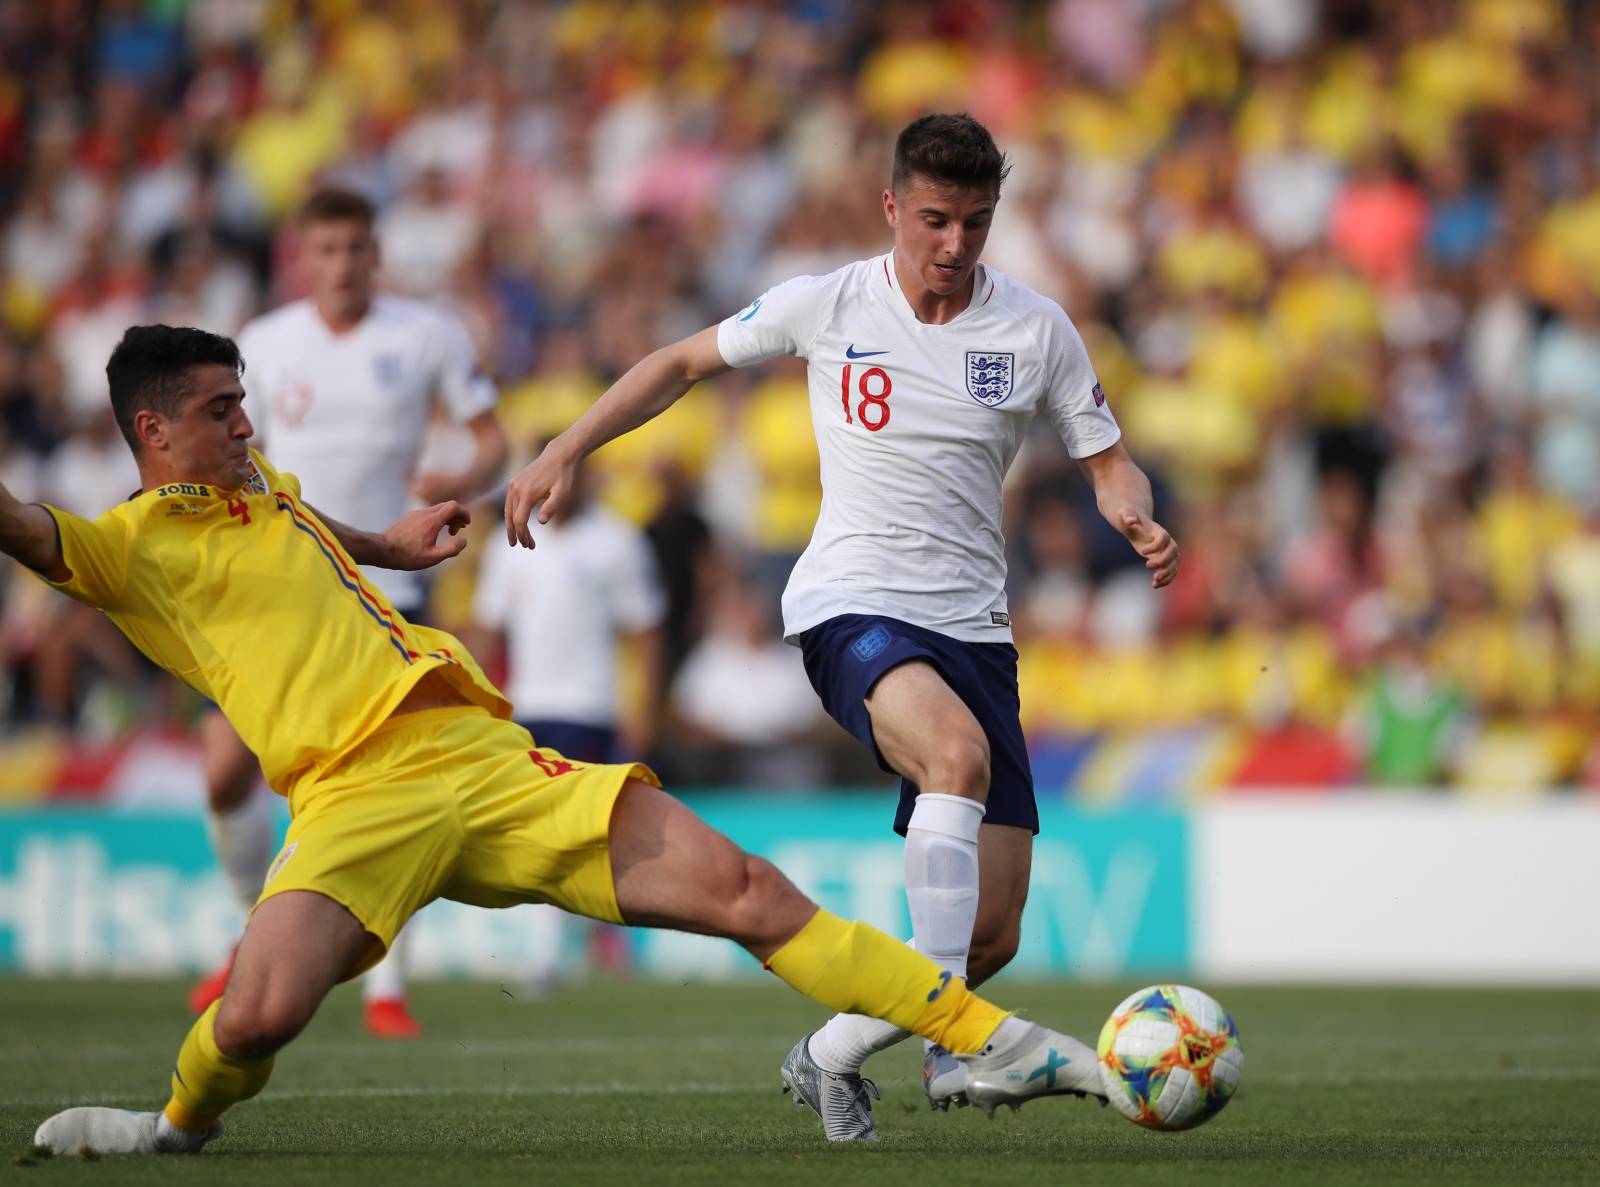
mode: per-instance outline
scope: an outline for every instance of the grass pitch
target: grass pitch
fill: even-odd
[[[84,1102],[158,1108],[187,1020],[178,983],[2,981],[0,996],[0,1179],[19,1184],[451,1184],[657,1183],[864,1184],[955,1182],[1148,1184],[1182,1180],[1234,1184],[1600,1183],[1600,995],[1581,991],[1286,989],[1210,987],[1239,1021],[1247,1059],[1241,1090],[1221,1116],[1200,1130],[1170,1136],[1140,1131],[1111,1111],[1061,1097],[987,1120],[974,1110],[932,1114],[919,1091],[920,1049],[908,1044],[877,1059],[870,1070],[885,1094],[876,1111],[883,1140],[875,1147],[829,1147],[815,1118],[779,1095],[777,1066],[791,1044],[824,1014],[778,984],[708,987],[599,982],[531,1001],[476,982],[418,986],[413,1000],[428,1037],[411,1043],[373,1041],[359,1030],[356,992],[345,986],[279,1062],[265,1094],[227,1115],[228,1134],[199,1158],[30,1159],[33,1128],[55,1109]],[[1136,985],[1001,985],[995,999],[1092,1042],[1106,1011]]]

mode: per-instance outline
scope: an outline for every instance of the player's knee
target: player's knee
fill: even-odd
[[[775,937],[792,934],[813,913],[809,901],[771,862],[742,852],[726,881],[726,927],[730,937],[743,944],[759,943]]]
[[[989,784],[990,752],[987,740],[981,732],[962,731],[939,739],[929,760],[925,778],[918,783],[925,790],[982,799],[986,797]]]
[[[286,995],[251,998],[231,1007],[225,995],[214,1024],[214,1036],[218,1047],[224,1054],[237,1059],[254,1060],[273,1055],[299,1034],[309,1020],[310,1012],[303,1004]]]

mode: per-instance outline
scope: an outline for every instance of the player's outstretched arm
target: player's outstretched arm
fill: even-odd
[[[624,373],[572,426],[548,444],[542,453],[513,479],[508,490],[505,513],[508,544],[535,547],[528,523],[537,507],[539,523],[547,523],[570,495],[578,463],[599,446],[644,424],[667,409],[698,382],[730,370],[717,347],[717,327],[711,327],[652,353]]]
[[[1180,562],[1180,548],[1168,531],[1153,519],[1153,496],[1148,478],[1133,461],[1120,441],[1107,449],[1079,460],[1094,489],[1099,511],[1106,520],[1127,538],[1152,572],[1152,587],[1161,589],[1174,579]]]
[[[58,530],[54,517],[41,506],[21,502],[4,486],[0,484],[0,550],[53,581],[67,581],[72,575],[65,563]]]
[[[449,501],[407,513],[380,534],[353,528],[312,509],[353,559],[360,564],[400,570],[418,570],[431,567],[462,552],[468,541],[459,533],[470,521],[470,512],[458,502]]]

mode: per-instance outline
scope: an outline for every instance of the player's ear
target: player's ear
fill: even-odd
[[[141,409],[135,413],[133,424],[135,435],[140,447],[141,452],[164,450],[169,443],[167,424],[167,420],[158,413],[149,409]]]
[[[894,193],[891,187],[883,191],[882,200],[886,221],[891,228],[898,228],[898,211]]]

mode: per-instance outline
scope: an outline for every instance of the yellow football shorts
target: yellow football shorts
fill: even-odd
[[[641,764],[595,765],[572,763],[550,749],[536,749],[528,731],[472,706],[423,710],[391,719],[316,782],[297,788],[291,802],[292,820],[284,845],[271,866],[257,904],[288,890],[315,891],[341,903],[387,948],[412,914],[438,896],[489,908],[541,901],[603,921],[620,922],[608,849],[609,820],[617,797],[629,777],[660,785],[654,773]],[[375,949],[366,965],[377,962],[383,952]]]

